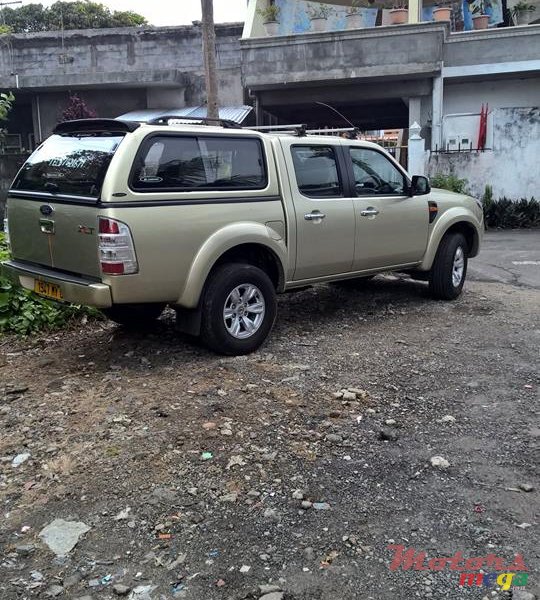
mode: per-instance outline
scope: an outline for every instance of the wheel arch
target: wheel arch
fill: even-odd
[[[431,269],[440,244],[443,238],[450,233],[462,233],[467,241],[468,251],[467,256],[471,258],[478,255],[482,234],[475,222],[474,217],[466,214],[458,214],[443,220],[436,224],[436,228],[432,232],[426,253],[420,266],[420,270],[427,271]]]
[[[242,262],[262,268],[269,276],[277,292],[283,291],[285,284],[286,247],[283,239],[278,240],[271,236],[267,227],[260,224],[236,224],[217,232],[203,244],[193,261],[177,304],[186,308],[195,308],[198,304],[209,276],[215,268],[227,262]]]

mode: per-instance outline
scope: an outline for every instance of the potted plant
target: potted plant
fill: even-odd
[[[274,36],[278,34],[280,8],[276,4],[270,3],[266,8],[257,10],[258,14],[262,16],[264,25],[268,36]]]
[[[328,18],[333,12],[331,8],[324,4],[319,4],[315,5],[311,4],[308,7],[308,12],[311,22],[311,27],[314,32],[320,32],[325,31],[326,27],[326,23]]]
[[[408,22],[408,7],[406,2],[397,2],[390,11],[390,18],[391,24],[395,25],[400,24],[404,24]]]
[[[511,13],[514,19],[515,25],[526,25],[530,22],[532,14],[536,9],[535,5],[527,3],[523,0],[521,0],[511,9]]]
[[[360,12],[360,0],[352,0],[351,7],[347,10],[346,17],[346,29],[357,29],[363,27],[363,20],[362,16]]]
[[[481,1],[474,7],[472,16],[473,26],[474,30],[484,30],[488,28],[489,22],[489,16],[490,15],[486,14],[485,8],[484,1]]]
[[[451,6],[444,4],[438,5],[434,8],[433,13],[433,20],[441,22],[447,22],[451,20],[451,14],[452,10]]]

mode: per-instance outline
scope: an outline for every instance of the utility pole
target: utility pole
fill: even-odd
[[[213,10],[213,0],[201,0],[202,16],[202,27],[203,57],[205,69],[206,88],[207,98],[207,118],[219,119],[218,88],[216,58],[216,41]]]

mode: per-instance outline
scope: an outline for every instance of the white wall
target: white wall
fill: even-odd
[[[443,109],[443,115],[466,113],[480,113],[482,103],[488,103],[490,111],[490,125],[488,135],[491,149],[483,152],[467,152],[448,154],[432,154],[429,161],[428,174],[451,173],[468,180],[471,193],[481,197],[487,184],[492,186],[496,198],[505,196],[514,200],[533,197],[540,198],[540,78],[533,78],[461,83],[450,83],[445,79]]]
[[[444,93],[443,108],[444,114],[464,113],[473,112],[479,113],[482,103],[488,103],[491,108],[534,107],[540,106],[540,78],[534,78],[488,81],[478,81],[466,83],[450,83],[447,78],[444,83]]]
[[[432,154],[429,161],[428,172],[431,176],[437,173],[454,174],[460,178],[467,179],[470,192],[476,196],[481,197],[487,184],[491,185],[496,198],[505,196],[513,200],[535,197],[540,199],[540,169],[538,165],[540,154],[540,108],[498,108],[493,111],[493,149],[482,152],[467,152],[444,154]]]

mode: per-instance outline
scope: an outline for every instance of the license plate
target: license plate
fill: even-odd
[[[37,280],[35,280],[34,285],[34,292],[42,296],[56,300],[63,300],[63,297],[60,286],[48,282]]]

